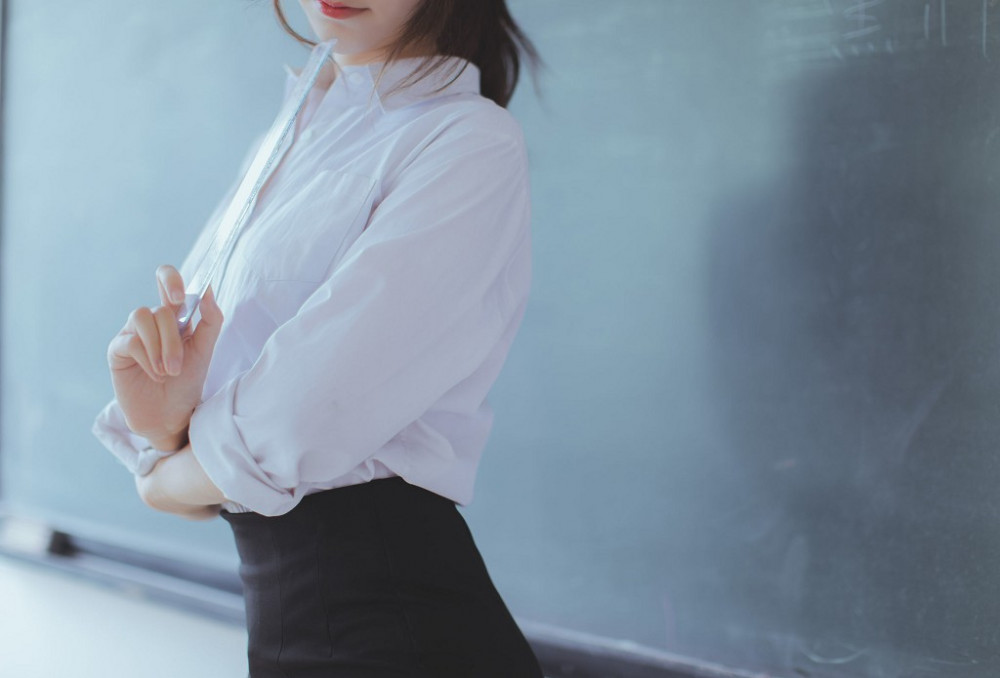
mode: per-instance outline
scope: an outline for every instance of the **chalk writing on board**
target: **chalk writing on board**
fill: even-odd
[[[975,50],[980,58],[990,60],[991,49],[1000,41],[999,0],[971,0],[957,3],[946,0],[774,0],[766,8],[766,41],[775,65],[785,71],[840,63],[851,58],[875,55],[921,53],[930,57],[945,50]]]
[[[850,23],[856,22],[856,27],[844,33],[843,38],[847,40],[853,40],[872,35],[882,30],[882,26],[877,16],[869,11],[874,8],[883,4],[885,0],[862,0],[846,8],[843,13]]]

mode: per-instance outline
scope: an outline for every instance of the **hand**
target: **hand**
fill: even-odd
[[[162,305],[152,309],[142,306],[131,313],[125,325],[109,344],[107,355],[115,394],[130,430],[150,440],[154,447],[170,451],[178,449],[186,443],[186,433],[191,414],[200,401],[208,368],[223,321],[222,313],[215,301],[214,292],[209,288],[200,305],[201,319],[194,330],[190,324],[182,337],[177,326],[177,314],[184,300],[184,283],[178,271],[172,266],[160,266],[157,270],[157,281]]]
[[[148,475],[135,477],[136,488],[143,502],[152,508],[184,517],[193,520],[205,520],[217,516],[221,508],[221,503],[227,500],[223,493],[209,478],[193,453],[192,448],[188,445],[169,457],[160,459]]]
[[[192,521],[202,521],[209,520],[219,515],[222,505],[192,505],[179,502],[163,496],[156,496],[151,488],[145,484],[144,477],[136,476],[136,488],[146,505],[159,511],[179,516]]]

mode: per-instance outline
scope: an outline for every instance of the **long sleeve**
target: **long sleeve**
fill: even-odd
[[[366,227],[335,268],[292,317],[272,332],[254,365],[227,382],[195,410],[188,430],[193,452],[214,483],[234,501],[264,515],[281,515],[296,505],[303,495],[303,482],[325,482],[345,474],[372,455],[478,369],[522,310],[528,292],[524,261],[530,236],[527,161],[519,127],[505,114],[448,122],[406,165],[385,179],[381,198]]]
[[[135,434],[128,429],[123,413],[117,401],[113,399],[99,413],[92,426],[92,432],[105,447],[112,452],[127,469],[135,475],[144,476],[150,473],[157,462],[164,457],[169,456],[172,452],[153,449],[148,439]]]

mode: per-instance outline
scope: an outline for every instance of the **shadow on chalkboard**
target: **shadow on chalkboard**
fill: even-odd
[[[1000,600],[995,566],[1000,550],[996,531],[1000,392],[1000,318],[992,290],[999,289],[997,231],[1000,197],[995,178],[1000,145],[996,65],[940,51],[936,54],[874,55],[803,73],[787,81],[793,155],[777,181],[725,191],[712,218],[707,279],[716,400],[724,414],[732,459],[745,489],[740,538],[717,546],[717,557],[744,562],[745,579],[730,582],[732,599],[746,601],[730,622],[767,637],[787,668],[802,676],[999,676]]]

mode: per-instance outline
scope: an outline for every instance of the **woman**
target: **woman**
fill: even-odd
[[[500,0],[299,0],[319,40],[335,40],[335,62],[324,67],[297,120],[291,144],[260,192],[252,219],[205,299],[197,327],[179,334],[176,319],[187,281],[207,249],[216,217],[235,191],[225,198],[179,270],[165,265],[156,270],[161,306],[134,310],[107,350],[116,398],[98,415],[94,431],[135,475],[139,494],[150,507],[193,519],[224,518],[234,531],[246,601],[250,668],[252,678],[316,676],[541,677],[539,665],[492,583],[456,505],[471,502],[475,471],[493,420],[487,397],[522,319],[531,279],[527,158],[519,126],[504,109],[518,78],[519,53],[538,59]],[[280,23],[295,36],[275,0]],[[299,77],[289,71],[286,96]]]

